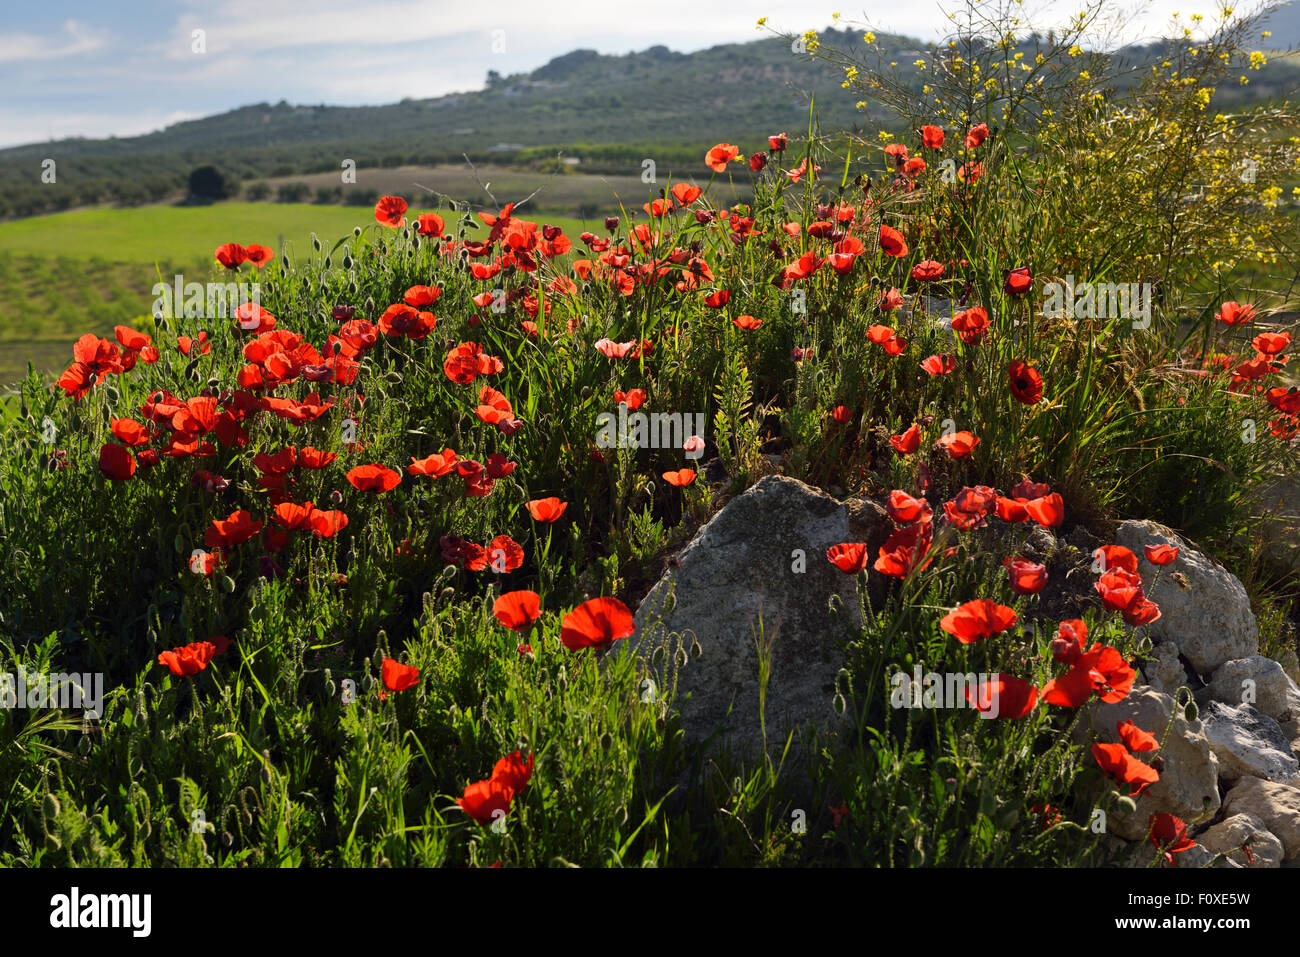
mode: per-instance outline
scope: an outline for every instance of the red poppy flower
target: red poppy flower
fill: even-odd
[[[1055,662],[1073,665],[1085,651],[1087,631],[1086,623],[1080,619],[1061,621],[1058,627],[1058,634],[1051,643],[1052,658]]]
[[[587,647],[607,647],[615,641],[632,635],[636,629],[631,611],[620,601],[611,597],[598,597],[583,603],[568,613],[562,621],[561,642],[572,651]]]
[[[730,297],[730,290],[724,289],[719,289],[708,293],[704,298],[704,303],[707,307],[718,309],[726,305]]]
[[[885,504],[885,508],[891,519],[898,524],[909,524],[919,520],[924,521],[928,519],[932,512],[931,508],[923,498],[915,498],[900,490],[891,490]]]
[[[847,406],[839,405],[833,409],[831,415],[833,420],[839,424],[847,424],[852,418],[852,412]]]
[[[424,475],[434,478],[438,478],[448,474],[455,469],[457,461],[457,453],[448,447],[441,453],[435,453],[419,460],[412,458],[412,464],[407,467],[407,471],[412,474]]]
[[[314,535],[320,538],[331,538],[348,525],[349,520],[346,514],[339,510],[321,510],[313,508],[308,517],[307,523]]]
[[[521,632],[529,630],[540,615],[540,597],[537,593],[527,590],[505,592],[494,601],[493,614],[501,624],[510,629]]]
[[[1103,574],[1117,568],[1136,575],[1138,571],[1138,561],[1134,552],[1124,546],[1114,545],[1105,545],[1094,550],[1093,555],[1097,565]]]
[[[978,148],[985,140],[989,134],[989,128],[986,124],[981,123],[969,130],[964,139],[964,146],[968,149]]]
[[[500,759],[494,766],[490,779],[504,785],[517,795],[525,789],[533,773],[535,757],[531,752],[525,762],[520,751],[516,751],[511,754]]]
[[[1051,528],[1059,526],[1064,520],[1064,509],[1063,500],[1059,492],[1024,502],[1029,517],[1042,526]]]
[[[957,313],[952,320],[952,329],[957,332],[962,342],[969,345],[979,344],[990,327],[990,321],[986,311],[983,307],[977,306]]]
[[[814,274],[819,270],[825,261],[824,257],[819,257],[811,250],[801,255],[796,262],[786,265],[783,270],[781,276],[783,284],[793,281],[805,279]]]
[[[741,151],[733,144],[719,143],[708,151],[705,158],[705,164],[716,173],[726,172],[727,164],[739,156]]]
[[[475,411],[476,416],[486,424],[495,425],[501,421],[513,419],[514,415],[512,406],[508,399],[500,392],[487,386],[483,386],[480,391],[479,398],[479,404]]]
[[[218,262],[227,269],[236,269],[244,262],[248,260],[247,250],[241,245],[234,243],[226,243],[217,247],[214,254]]]
[[[1279,386],[1269,389],[1265,396],[1266,401],[1277,410],[1287,415],[1295,415],[1300,412],[1300,390],[1294,387],[1288,388]]]
[[[379,223],[392,228],[400,228],[406,224],[404,215],[407,209],[407,203],[403,198],[396,196],[384,196],[377,203],[375,207],[375,218]]]
[[[1076,659],[1070,670],[1043,687],[1043,700],[1050,704],[1068,707],[1079,707],[1095,693],[1105,702],[1113,703],[1126,697],[1132,687],[1136,674],[1116,649],[1098,644]]]
[[[952,373],[956,368],[956,357],[946,354],[930,356],[920,363],[920,368],[932,376],[937,376]]]
[[[751,315],[742,315],[731,321],[738,328],[747,331],[755,331],[763,325],[763,320],[757,319]]]
[[[492,823],[509,812],[514,795],[513,790],[505,783],[499,780],[488,779],[471,784],[467,786],[462,797],[456,801],[463,811],[481,825]]]
[[[528,501],[525,506],[536,522],[552,523],[558,520],[567,508],[568,503],[561,500],[557,497],[550,497],[542,499]]]
[[[522,565],[525,557],[522,547],[507,535],[502,534],[497,536],[488,543],[485,549],[485,563],[484,568],[490,568],[494,573],[505,574],[515,571]]]
[[[763,152],[755,152],[749,158],[749,165],[752,172],[757,173],[762,171],[765,167],[768,161],[768,155]]]
[[[696,471],[688,468],[684,468],[676,471],[663,472],[662,477],[667,483],[676,487],[684,487],[689,485],[696,479],[697,475]]]
[[[1175,865],[1174,855],[1191,849],[1197,845],[1187,835],[1188,825],[1177,817],[1166,812],[1158,812],[1149,816],[1149,839],[1154,846],[1161,850],[1167,863],[1171,866]]]
[[[908,255],[909,249],[902,233],[886,225],[881,225],[879,233],[879,241],[882,251],[888,255],[897,258]]]
[[[920,448],[921,430],[919,424],[915,424],[901,434],[890,437],[889,441],[896,451],[903,455],[909,455],[914,453]]]
[[[924,125],[921,131],[923,144],[926,148],[933,149],[939,149],[944,145],[945,139],[945,132],[942,128],[931,125]]]
[[[1231,326],[1242,325],[1254,319],[1256,314],[1255,307],[1251,305],[1242,305],[1234,300],[1222,304],[1219,311],[1214,315],[1217,320]]]
[[[932,542],[933,531],[932,522],[917,522],[892,532],[879,551],[878,557],[873,566],[878,572],[891,577],[905,578],[915,569],[924,569],[929,563],[928,552]]]
[[[867,562],[867,546],[862,543],[842,543],[831,546],[827,551],[826,556],[829,562],[845,573],[854,574],[864,570]]]
[[[646,391],[638,388],[624,392],[616,390],[614,396],[616,403],[626,405],[629,411],[635,411],[643,405],[647,397]]]
[[[1039,693],[1034,684],[1004,673],[999,673],[992,681],[978,681],[973,689],[968,683],[965,689],[965,698],[972,707],[984,714],[990,714],[997,719],[1015,720],[1025,717],[1037,704]]]
[[[247,261],[251,263],[256,267],[260,269],[269,262],[274,259],[274,252],[271,248],[258,244],[251,244],[246,247],[246,253]]]
[[[360,491],[379,493],[387,492],[396,487],[401,481],[401,476],[399,472],[377,464],[368,464],[353,468],[345,476],[348,482]]]
[[[879,305],[882,311],[892,311],[899,308],[903,305],[904,301],[902,293],[899,289],[890,287],[882,296]]]
[[[1142,752],[1158,750],[1160,746],[1158,739],[1153,735],[1139,728],[1133,721],[1128,721],[1117,723],[1117,733],[1123,744],[1132,752]]]
[[[1024,502],[1016,499],[999,495],[996,500],[995,507],[995,514],[1002,520],[1016,523],[1028,520],[1029,516]]]
[[[407,289],[403,295],[403,301],[410,306],[417,308],[430,305],[437,301],[442,291],[439,286],[413,285]]]
[[[1018,595],[1028,595],[1040,593],[1047,583],[1048,577],[1046,566],[1042,564],[1036,564],[1020,558],[1010,559],[1006,562],[1011,590]]]
[[[636,340],[631,340],[619,344],[608,338],[603,338],[594,343],[594,348],[608,358],[624,358],[636,345]]]
[[[150,433],[144,425],[130,418],[122,418],[113,420],[111,427],[114,436],[126,445],[132,447],[147,445],[150,440]]]
[[[296,464],[301,467],[309,469],[321,469],[333,463],[337,458],[337,454],[316,449],[312,447],[304,447],[297,454]]]
[[[978,599],[963,604],[952,610],[940,620],[940,628],[957,638],[962,644],[968,644],[997,635],[1014,625],[1018,619],[1014,609],[986,599]]]
[[[1252,341],[1252,345],[1259,353],[1270,356],[1280,353],[1292,342],[1290,333],[1282,333],[1263,333],[1255,337]]]
[[[381,665],[382,681],[387,691],[398,692],[408,690],[418,684],[419,674],[419,669],[413,666],[402,664],[390,658],[384,658]],[[385,700],[388,694],[382,689],[379,693],[380,700]]]
[[[1144,554],[1148,561],[1157,566],[1163,566],[1171,564],[1177,559],[1180,550],[1178,546],[1173,546],[1165,544],[1144,545]]]
[[[958,431],[941,437],[935,444],[945,450],[952,459],[961,459],[970,455],[981,440],[968,431]]]
[[[1027,266],[1009,270],[1004,281],[1004,291],[1010,295],[1024,295],[1032,290],[1032,277]]]
[[[158,663],[169,668],[176,677],[190,677],[206,669],[217,651],[216,645],[209,641],[198,641],[185,646],[162,652],[157,657]]]
[[[1018,401],[1027,405],[1034,405],[1042,398],[1043,382],[1041,375],[1030,365],[1018,360],[1010,363],[1008,370],[1009,383],[1012,396]]]
[[[684,207],[689,205],[701,196],[703,191],[700,187],[691,184],[683,183],[678,183],[673,185],[670,191],[680,206]]]
[[[919,282],[923,282],[937,280],[943,275],[945,268],[942,263],[932,260],[925,260],[915,265],[912,269],[910,274],[913,279]]]
[[[102,474],[110,480],[119,481],[128,479],[136,472],[136,461],[129,450],[124,446],[113,443],[107,443],[101,447],[98,459],[98,465]]]
[[[421,235],[432,236],[439,236],[443,234],[445,227],[444,219],[436,213],[426,213],[416,217],[417,229]]]
[[[232,512],[226,519],[214,519],[205,533],[204,542],[206,547],[211,548],[235,546],[251,539],[261,531],[264,523],[254,520],[250,512],[241,509]]]
[[[1115,781],[1135,785],[1130,797],[1137,797],[1148,787],[1159,780],[1159,773],[1151,766],[1133,757],[1123,744],[1112,744],[1094,743],[1090,750],[1105,775]]]

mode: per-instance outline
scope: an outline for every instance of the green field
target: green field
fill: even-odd
[[[42,371],[52,371],[70,362],[72,341],[86,332],[110,335],[113,326],[149,312],[152,289],[160,274],[168,281],[178,272],[203,282],[214,263],[213,250],[223,242],[259,243],[298,257],[310,251],[313,232],[328,247],[355,227],[376,225],[370,208],[320,205],[230,202],[204,206],[151,206],[125,209],[97,208],[0,223],[0,385],[24,375],[29,361]],[[582,229],[599,226],[564,218],[542,217],[563,228],[575,240]]]

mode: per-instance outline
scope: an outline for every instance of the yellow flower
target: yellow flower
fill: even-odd
[[[1259,70],[1268,62],[1266,57],[1261,51],[1254,51],[1249,55],[1250,69]]]
[[[876,43],[876,35],[872,32],[867,32],[863,34],[863,39],[866,43],[871,44]]]

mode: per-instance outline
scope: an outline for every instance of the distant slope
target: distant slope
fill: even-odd
[[[529,73],[503,77],[490,72],[486,89],[381,106],[341,107],[260,103],[130,138],[70,139],[0,150],[0,220],[108,202],[131,206],[175,197],[195,166],[214,162],[243,182],[339,172],[345,159],[362,168],[439,165],[464,160],[542,164],[559,150],[581,159],[582,172],[638,175],[643,159],[654,159],[662,174],[702,174],[702,151],[718,141],[733,141],[748,152],[770,133],[805,129],[812,97],[822,130],[874,128],[884,111],[854,108],[861,94],[843,88],[837,70],[797,53],[777,37],[684,53],[661,46],[619,56],[577,49]],[[1274,61],[1246,87],[1219,91],[1220,107],[1293,93],[1297,74],[1294,66]],[[900,80],[919,87],[923,81],[911,63],[928,47],[907,37],[877,35],[877,47],[887,60],[897,59]],[[856,31],[827,29],[818,33],[825,46],[860,50],[863,40]],[[1280,38],[1300,34],[1300,8],[1293,4],[1273,16]],[[59,176],[54,186],[40,183],[41,160],[56,158]]]

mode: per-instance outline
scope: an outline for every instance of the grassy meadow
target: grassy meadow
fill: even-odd
[[[1232,23],[1118,96],[1083,48],[1087,19],[1021,59],[998,45],[1007,23],[937,60],[924,94],[892,81],[865,38],[849,51],[803,42],[854,94],[893,111],[891,133],[821,137],[812,110],[805,131],[756,130],[740,142],[699,143],[710,176],[587,223],[486,206],[471,234],[394,195],[367,209],[249,203],[86,211],[0,225],[0,301],[13,350],[65,338],[55,375],[30,374],[14,386],[0,460],[0,671],[103,675],[99,714],[0,708],[0,866],[391,867],[586,866],[1059,867],[1118,864],[1135,848],[1092,827],[1096,811],[1130,810],[1164,765],[1158,740],[1114,769],[1074,737],[1091,703],[1129,695],[1158,617],[1127,549],[1106,551],[1079,618],[1062,619],[1043,591],[1049,565],[1017,559],[1040,530],[1109,542],[1118,518],[1151,518],[1177,530],[1240,575],[1261,623],[1261,654],[1295,651],[1296,578],[1258,552],[1250,492],[1299,461],[1300,394],[1281,383],[1296,312],[1284,289],[1236,285],[1250,263],[1294,271],[1297,224],[1278,201],[1300,151],[1274,132],[1300,120],[1288,107],[1216,116],[1203,89],[1233,81],[1250,51]],[[631,613],[684,545],[727,502],[772,472],[884,504],[890,537],[874,554],[852,540],[807,557],[876,587],[845,639],[833,699],[845,722],[787,758],[736,759],[688,743],[671,680],[644,694],[649,663],[611,651],[635,632]],[[189,266],[220,279],[262,282],[261,308],[232,321],[173,314],[120,323],[160,273]],[[972,707],[899,708],[882,692],[892,675],[913,671],[998,675],[997,720]],[[652,412],[705,411],[699,463],[677,448],[601,445],[601,419],[625,406]],[[1136,289],[1125,307],[1047,308],[1066,279]],[[1211,823],[1166,816],[1148,830],[1182,837]],[[651,660],[670,674],[699,651],[683,642]],[[1155,838],[1141,843],[1154,867],[1185,849]],[[1251,180],[1234,175],[1242,155],[1257,160]]]
[[[153,285],[180,273],[190,281],[207,282],[215,266],[211,251],[234,235],[295,256],[311,251],[313,234],[329,247],[356,227],[374,223],[371,209],[359,207],[231,201],[202,206],[156,206],[86,209],[0,223],[0,387],[7,387],[26,374],[29,361],[41,372],[52,372],[64,362],[75,339],[87,331],[109,336],[116,324],[128,324],[150,314]],[[599,225],[560,217],[547,219],[574,234]]]

